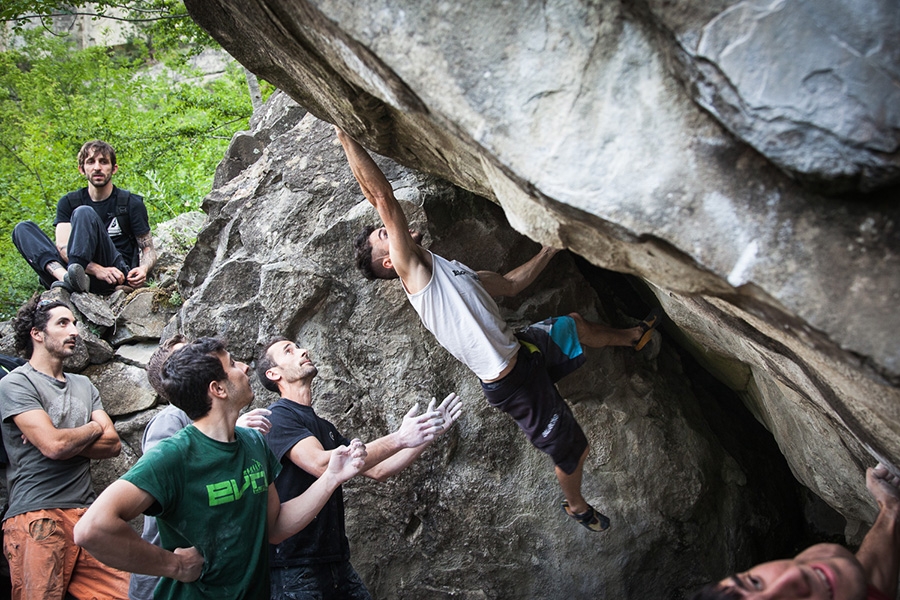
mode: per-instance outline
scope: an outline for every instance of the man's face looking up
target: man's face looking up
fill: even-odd
[[[794,559],[773,561],[757,565],[745,572],[737,574],[719,583],[720,587],[738,592],[739,598],[751,600],[866,600],[865,576],[862,567],[853,554],[841,546],[832,544],[817,544],[798,554]]]

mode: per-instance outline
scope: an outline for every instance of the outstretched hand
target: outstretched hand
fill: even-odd
[[[419,414],[419,403],[416,403],[404,417],[401,426],[396,432],[401,448],[413,448],[432,441],[442,429],[444,421],[444,417],[434,407],[432,402],[424,413]]]
[[[263,408],[257,408],[240,415],[237,420],[236,426],[255,429],[265,435],[270,431],[271,423],[266,417],[271,414],[270,410]]]
[[[441,428],[436,434],[437,437],[449,430],[462,414],[463,402],[455,393],[451,392],[441,403],[440,405],[434,408],[437,399],[433,397],[428,407],[428,411],[435,410],[441,415],[443,423]]]
[[[365,459],[367,454],[365,445],[358,439],[353,439],[349,446],[341,446],[332,451],[329,461],[327,471],[337,479],[339,483],[345,482],[359,473],[365,465]]]

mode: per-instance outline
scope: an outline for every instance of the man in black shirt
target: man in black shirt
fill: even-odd
[[[271,391],[277,392],[283,397],[269,407],[271,428],[265,439],[283,467],[275,483],[280,498],[289,499],[301,494],[321,475],[328,463],[331,451],[348,442],[330,422],[316,415],[312,407],[311,385],[318,372],[307,350],[284,338],[276,338],[268,343],[256,361],[256,372],[262,384]],[[345,532],[342,490],[337,488],[316,518],[303,530],[279,544],[270,546],[272,598],[310,598],[356,600],[370,600],[370,594],[349,561],[349,545]],[[361,473],[378,481],[383,481],[407,467],[439,436],[448,430],[461,414],[462,404],[457,396],[451,392],[437,408],[433,399],[424,413],[420,415],[418,403],[406,414],[400,427],[394,432],[366,444],[367,456]]]
[[[88,181],[87,187],[67,194],[58,202],[55,221],[55,246],[33,221],[24,221],[16,225],[13,234],[14,243],[47,288],[61,286],[75,292],[111,293],[117,286],[142,287],[156,260],[146,207],[141,197],[115,187],[110,179],[117,170],[115,150],[106,142],[94,140],[84,144],[78,155],[78,170]]]

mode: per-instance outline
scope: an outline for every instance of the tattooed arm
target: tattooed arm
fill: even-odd
[[[132,287],[139,287],[145,284],[149,272],[156,263],[157,257],[152,238],[152,233],[149,232],[136,238],[137,243],[140,250],[140,264],[129,272],[127,276],[128,285]]]

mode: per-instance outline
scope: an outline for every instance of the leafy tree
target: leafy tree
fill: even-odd
[[[59,197],[86,184],[77,170],[76,154],[83,142],[100,137],[116,147],[119,169],[115,183],[145,197],[152,225],[198,206],[210,189],[214,171],[235,131],[246,128],[252,109],[242,69],[234,62],[223,76],[205,85],[179,59],[164,69],[158,59],[162,56],[181,58],[186,47],[183,43],[167,48],[157,40],[172,44],[180,37],[135,39],[125,48],[114,51],[100,46],[76,51],[69,38],[49,36],[39,29],[21,31],[25,44],[19,48],[0,53],[0,318],[8,318],[37,287],[37,278],[12,245],[11,231],[17,221],[33,219],[53,238],[52,222]],[[19,6],[51,6],[49,2],[11,2]],[[147,67],[153,64],[160,74],[150,75]],[[155,43],[154,57],[149,49]]]
[[[73,15],[89,16],[96,19],[122,20],[145,25],[145,34],[156,39],[160,47],[172,49],[178,46],[187,46],[195,49],[216,46],[215,41],[191,20],[182,0],[138,0],[126,1],[116,0],[74,1],[62,2],[58,0],[5,0],[0,7],[0,21],[11,22],[15,31],[20,31],[36,19],[47,27],[51,19],[58,16]]]

